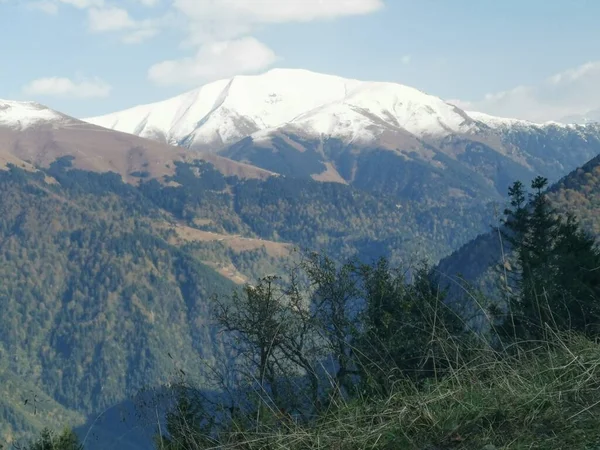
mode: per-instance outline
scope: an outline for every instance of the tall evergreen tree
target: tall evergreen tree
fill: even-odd
[[[593,239],[584,232],[573,215],[561,216],[551,204],[545,192],[548,180],[539,176],[530,183],[534,193],[529,194],[529,203],[525,203],[525,193],[522,183],[516,181],[509,190],[512,208],[506,210],[505,228],[504,235],[515,250],[519,267],[518,294],[509,298],[509,315],[502,329],[510,335],[523,339],[535,339],[543,335],[547,326],[560,330],[570,329],[590,333],[600,325],[600,316],[597,304],[600,300],[600,268],[600,252]]]

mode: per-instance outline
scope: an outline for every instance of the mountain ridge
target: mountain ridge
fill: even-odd
[[[295,69],[274,69],[260,75],[240,76],[214,82],[171,99],[87,120],[92,123],[209,154],[216,154],[282,175],[354,185],[372,191],[375,185],[400,199],[414,199],[416,192],[406,180],[412,179],[426,191],[426,198],[466,196],[477,202],[486,202],[503,198],[508,185],[513,178],[540,174],[554,181],[600,152],[600,125],[567,125],[554,122],[539,124],[517,119],[501,118],[461,109],[455,105],[411,87],[395,83],[361,81]]]
[[[335,109],[329,115],[352,114],[353,103],[358,103],[370,111],[383,99],[390,97],[397,99],[394,104],[382,110],[390,116],[378,116],[388,125],[405,128],[409,132],[418,136],[429,135],[446,135],[450,132],[468,132],[470,127],[490,126],[486,121],[491,118],[491,122],[508,121],[526,126],[545,126],[517,119],[503,119],[479,113],[477,119],[470,117],[468,113],[452,104],[414,88],[397,83],[362,81],[298,69],[273,69],[259,75],[234,77],[213,82],[172,98],[159,102],[146,104],[100,116],[82,119],[97,125],[147,137],[160,139],[172,144],[185,142],[188,147],[206,147],[224,145],[257,132],[263,132],[297,122],[303,117],[313,116],[323,109]],[[222,128],[211,122],[219,119],[228,123],[228,127]]]
[[[244,178],[265,178],[274,174],[260,168],[252,167],[247,164],[229,160],[221,156],[212,154],[202,155],[184,148],[172,146],[130,134],[96,126],[54,110],[35,102],[23,102],[0,100],[0,165],[13,164],[33,170],[37,167],[48,167],[55,159],[65,156],[72,156],[74,167],[100,172],[112,171],[118,173],[128,182],[135,183],[144,178],[163,178],[174,173],[174,163],[200,159],[206,160],[216,167],[225,175],[234,175]]]

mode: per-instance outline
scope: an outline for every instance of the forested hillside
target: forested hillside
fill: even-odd
[[[586,164],[572,172],[555,185],[551,187],[549,195],[552,200],[561,210],[565,211],[570,210],[575,212],[584,228],[595,235],[600,236],[600,154]]]
[[[175,176],[168,179],[178,185],[162,185],[155,180],[140,184],[140,191],[157,205],[189,224],[208,231],[231,233],[245,233],[265,239],[288,242],[306,249],[326,251],[337,257],[359,255],[369,257],[384,254],[393,258],[415,258],[418,251],[421,256],[437,259],[468,240],[480,230],[485,229],[492,206],[432,205],[418,201],[399,201],[391,196],[373,194],[337,183],[320,183],[312,180],[289,177],[271,177],[265,180],[243,180],[233,177],[224,177],[202,161],[191,164],[178,163]]]
[[[73,173],[70,183],[63,179],[63,184],[45,183],[43,173],[33,174],[13,168],[0,173],[0,183],[3,194],[0,203],[0,277],[2,281],[0,288],[0,357],[4,382],[19,380],[48,395],[66,409],[77,412],[80,418],[123,399],[130,393],[161,378],[172,366],[167,351],[192,367],[195,362],[183,356],[198,352],[210,359],[218,347],[213,331],[199,320],[206,312],[209,295],[229,287],[229,282],[213,270],[166,241],[167,236],[154,226],[164,215],[134,190],[111,175]],[[35,405],[31,398],[27,407],[18,407],[25,423]],[[15,406],[29,398],[26,391],[22,393]],[[60,170],[55,165],[54,170],[59,179]],[[48,406],[45,401],[40,410]]]
[[[1,275],[0,360],[5,389],[12,394],[3,400],[4,434],[12,438],[45,425],[71,424],[76,427],[108,407],[126,402],[139,388],[161,384],[175,372],[200,374],[205,366],[230,354],[210,317],[211,295],[230,292],[236,284],[251,281],[266,273],[282,274],[294,249],[323,251],[339,262],[354,257],[370,262],[382,256],[405,266],[424,258],[435,261],[488,227],[494,207],[405,201],[339,184],[279,176],[259,180],[224,175],[207,162],[177,163],[173,174],[161,183],[143,177],[139,185],[125,184],[117,173],[92,173],[72,167],[70,157],[62,157],[41,171],[28,171],[12,166],[0,173],[0,186],[4,194],[0,200],[0,267]],[[563,196],[575,199],[581,189],[593,189],[594,161],[577,173],[586,182],[565,179],[562,183],[573,191]],[[487,265],[470,253],[464,253],[475,271],[485,271]],[[579,201],[592,211],[594,201]],[[550,195],[560,199],[560,188]]]
[[[323,250],[340,260],[354,256],[369,260],[384,255],[397,260],[413,260],[421,256],[435,258],[468,239],[485,221],[484,213],[464,210],[447,219],[438,209],[376,196],[342,185],[281,177],[253,180],[226,177],[205,162],[180,163],[165,185],[149,179],[136,186],[124,183],[118,174],[89,172],[73,168],[69,157],[62,157],[42,171],[28,171],[12,166],[0,173],[0,275],[1,279],[0,356],[3,380],[13,393],[3,403],[6,434],[42,426],[34,408],[46,411],[51,425],[69,418],[71,424],[83,423],[87,416],[122,401],[147,384],[154,385],[178,367],[188,373],[213,360],[223,346],[207,322],[209,297],[267,272],[280,273],[293,248]],[[45,398],[38,406],[30,397]]]

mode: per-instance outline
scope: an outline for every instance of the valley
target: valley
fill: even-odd
[[[57,427],[67,423],[86,431],[91,421],[100,443],[88,442],[86,448],[99,448],[116,439],[114,417],[104,425],[92,421],[99,413],[128,402],[142,389],[159,387],[177,372],[199,374],[209,365],[232,358],[216,324],[211,321],[212,298],[254,283],[265,274],[282,275],[303,255],[318,251],[340,264],[353,259],[372,263],[383,257],[393,264],[408,266],[424,259],[448,278],[460,273],[487,292],[492,291],[499,251],[496,231],[509,187],[516,180],[527,182],[539,174],[555,183],[548,195],[561,210],[574,210],[586,230],[597,235],[597,156],[600,152],[600,125],[537,124],[464,111],[440,99],[402,85],[364,82],[297,70],[274,70],[262,75],[218,81],[170,100],[92,119],[79,120],[35,103],[0,101],[0,280],[0,378],[7,394],[0,405],[1,435],[10,442],[31,435],[45,425]],[[43,399],[39,406],[24,400]]]

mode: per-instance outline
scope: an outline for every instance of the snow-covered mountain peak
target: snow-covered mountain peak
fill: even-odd
[[[299,115],[329,102],[342,100],[360,82],[339,77],[319,74],[303,70],[287,69],[275,69],[258,76],[239,76],[214,82],[165,101],[136,107],[115,113],[83,120],[100,126],[165,141],[172,144],[201,145],[229,143],[259,130],[275,127],[291,121]]]
[[[22,102],[0,99],[0,126],[5,126],[13,128],[24,129],[40,123],[62,120],[65,116],[44,106],[34,102]]]
[[[272,130],[288,128],[307,134],[327,135],[352,140],[371,140],[385,132],[399,132],[412,135],[417,138],[435,137],[476,132],[484,125],[493,129],[520,124],[534,125],[514,119],[502,119],[478,113],[468,113],[442,99],[405,85],[394,83],[362,81],[296,69],[273,69],[260,75],[240,76],[214,82],[168,100],[85,120],[96,125],[187,147],[216,150],[248,136],[263,138]]]
[[[416,89],[400,84],[380,82],[359,82],[354,88],[348,91],[342,100],[330,102],[301,114],[290,122],[278,127],[306,134],[335,137],[349,141],[370,142],[387,132],[405,134],[410,134],[417,138],[431,136],[436,137],[454,133],[467,133],[478,128],[478,124],[463,111],[437,97],[425,93]],[[255,140],[266,140],[271,130],[266,129],[253,134]]]

